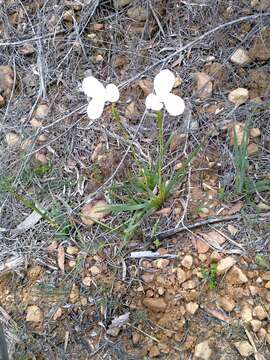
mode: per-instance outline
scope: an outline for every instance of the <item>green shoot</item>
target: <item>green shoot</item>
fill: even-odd
[[[208,285],[209,289],[215,289],[217,286],[217,265],[216,263],[212,263],[209,270],[207,269],[203,269],[202,272],[203,277],[207,280]]]

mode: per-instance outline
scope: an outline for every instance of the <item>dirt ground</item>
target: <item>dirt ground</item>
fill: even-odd
[[[10,359],[62,360],[111,359],[200,359],[205,360],[270,359],[270,4],[269,0],[224,1],[220,0],[133,0],[0,0],[0,321],[4,330]],[[167,183],[178,170],[184,169],[183,178],[175,183],[171,195],[156,209],[143,217],[127,241],[123,230],[136,212],[94,212],[97,204],[125,203],[130,196],[135,203],[145,189],[131,188],[132,179],[140,180],[144,171],[138,164],[155,164],[160,154],[156,117],[145,110],[145,97],[153,91],[153,79],[161,69],[170,69],[176,77],[173,93],[184,98],[186,108],[183,115],[172,117],[164,111],[164,159],[162,172]],[[87,99],[81,89],[82,79],[92,74],[104,84],[113,83],[119,87],[121,96],[115,106],[120,117],[116,122],[111,105],[106,105],[101,118],[91,122],[86,113]],[[194,153],[186,168],[184,162]],[[156,185],[151,193],[162,191]],[[97,215],[97,222],[86,217]]]

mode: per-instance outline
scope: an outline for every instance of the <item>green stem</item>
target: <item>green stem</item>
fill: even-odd
[[[163,133],[164,129],[163,128],[163,117],[160,110],[156,114],[158,130],[159,130],[159,149],[158,168],[158,181],[159,191],[161,191],[162,177],[163,160],[164,156],[164,150]]]
[[[113,103],[112,106],[112,116],[117,126],[120,133],[122,133],[125,139],[128,143],[130,147],[134,160],[139,168],[140,168],[140,165],[136,156],[136,152],[132,142],[129,137],[129,134],[123,125],[122,125],[119,114],[116,108],[115,103]]]
[[[47,215],[45,211],[43,211],[36,206],[33,201],[29,200],[23,196],[17,193],[15,189],[10,186],[6,186],[6,191],[10,193],[16,200],[20,202],[26,207],[33,211],[35,211],[54,228],[58,228],[61,226],[56,221],[49,216]]]

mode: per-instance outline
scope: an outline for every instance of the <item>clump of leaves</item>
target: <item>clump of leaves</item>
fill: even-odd
[[[212,263],[210,267],[210,269],[203,269],[202,272],[203,277],[207,280],[207,282],[209,289],[215,289],[217,286],[217,265],[216,263]]]
[[[201,148],[201,145],[195,148],[183,163],[181,169],[173,173],[169,179],[164,176],[163,171],[164,152],[163,133],[163,117],[160,111],[156,111],[156,116],[159,139],[158,158],[155,164],[147,164],[136,161],[136,165],[138,166],[138,176],[129,179],[124,183],[119,184],[119,186],[114,188],[114,192],[111,192],[111,196],[121,201],[120,203],[110,205],[105,209],[112,213],[119,214],[126,212],[130,214],[128,220],[122,223],[124,237],[124,241],[128,241],[133,235],[138,228],[142,221],[144,219],[162,206],[166,200],[170,197],[176,185],[179,185],[184,179],[188,171],[188,167],[190,163],[197,154]],[[118,195],[115,193],[118,187]]]
[[[263,255],[256,255],[255,260],[259,267],[263,268],[264,269],[270,269],[270,265],[269,261],[267,261]]]

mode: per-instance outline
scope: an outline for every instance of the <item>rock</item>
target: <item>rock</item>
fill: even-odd
[[[36,282],[39,277],[43,274],[43,269],[42,267],[38,265],[33,265],[35,266],[32,266],[28,269],[27,274],[28,280],[32,283]]]
[[[87,287],[91,286],[92,282],[92,278],[89,276],[87,276],[83,278],[82,281],[83,285],[87,286]]]
[[[68,246],[66,249],[66,253],[70,255],[74,255],[78,254],[79,250],[77,247],[73,246]]]
[[[195,346],[194,357],[196,359],[209,360],[212,354],[212,352],[211,348],[210,348],[207,340],[203,342],[198,344]]]
[[[106,215],[105,206],[106,208],[107,204],[106,201],[102,200],[96,200],[98,201],[89,204],[85,204],[82,209],[81,212],[80,216],[83,223],[88,226],[92,226],[95,222],[95,220],[99,221],[103,219]]]
[[[259,320],[254,320],[250,321],[250,323],[251,327],[254,332],[258,332],[262,326],[262,322]]]
[[[228,100],[233,103],[237,106],[239,106],[243,104],[248,100],[249,96],[249,92],[247,89],[243,88],[238,88],[230,92],[228,96]]]
[[[149,309],[154,312],[163,312],[166,310],[167,306],[167,304],[163,298],[144,298],[143,301],[143,305],[147,307]]]
[[[165,259],[161,259],[163,258],[156,260],[154,263],[155,267],[159,269],[163,269],[169,265],[170,261],[171,260]]]
[[[263,341],[265,340],[267,333],[265,329],[263,328],[261,328],[258,333],[259,338]]]
[[[270,206],[266,204],[263,202],[259,202],[256,207],[258,207],[256,208],[260,211],[268,211],[270,210]]]
[[[270,59],[270,27],[265,27],[265,28],[261,30],[259,35],[254,39],[251,47],[249,50],[249,55],[253,60],[257,60],[266,61]]]
[[[198,285],[198,280],[192,279],[194,280],[190,280],[183,283],[182,286],[185,290],[190,290],[196,288]]]
[[[31,124],[33,128],[38,128],[42,126],[42,121],[35,119],[37,118],[33,118],[30,120],[30,124]]]
[[[268,345],[270,345],[270,334],[269,333],[267,334],[266,335],[265,339]]]
[[[226,277],[226,281],[231,284],[243,284],[249,281],[248,280],[248,279],[241,269],[234,265],[228,273]]]
[[[267,289],[270,289],[270,281],[268,281],[265,285],[266,290]]]
[[[259,319],[259,320],[263,320],[268,317],[268,315],[264,308],[260,305],[256,306],[253,310],[253,316]]]
[[[185,271],[181,268],[177,268],[177,278],[180,284],[182,284],[186,279],[186,275]]]
[[[250,154],[250,156],[255,154],[257,153],[259,149],[257,144],[253,143],[250,143],[247,148],[247,152],[249,156]]]
[[[121,330],[121,328],[119,327],[111,327],[107,330],[107,334],[113,337],[117,337],[119,334]]]
[[[240,315],[241,313],[241,318],[243,322],[247,323],[251,321],[252,321],[253,317],[252,316],[252,310],[250,306],[251,305],[245,304],[244,305],[242,309]]]
[[[146,283],[151,283],[154,279],[155,275],[156,274],[147,272],[145,273],[141,276],[141,279]]]
[[[43,164],[47,164],[48,162],[48,160],[45,154],[39,152],[35,153],[35,157],[34,155],[36,161],[39,163]]]
[[[0,96],[0,108],[4,106],[6,102],[5,101],[4,97],[1,95]]]
[[[251,286],[253,285],[249,286],[249,290],[251,295],[254,296],[259,294],[260,290],[260,288],[255,286]]]
[[[186,255],[183,259],[181,263],[183,267],[188,268],[186,269],[191,269],[191,268],[193,264],[193,257],[190,255]]]
[[[218,305],[227,312],[231,312],[235,307],[236,305],[235,301],[231,298],[227,296],[220,296],[218,299]]]
[[[233,266],[236,264],[236,259],[234,257],[230,256],[227,257],[219,261],[217,265],[217,273],[218,275],[223,274],[227,271]]]
[[[211,78],[207,73],[203,72],[199,72],[195,74],[196,84],[196,92],[197,96],[201,99],[205,99],[211,96],[212,95],[213,85],[211,79]]]
[[[125,6],[130,4],[133,1],[131,0],[113,0],[113,4],[115,9],[119,9]]]
[[[262,280],[266,281],[270,281],[270,271],[265,272],[262,276]]]
[[[251,62],[251,58],[249,57],[248,53],[245,49],[241,48],[238,48],[233,54],[230,59],[232,63],[236,64],[237,65],[246,65],[250,63]]]
[[[194,302],[191,302],[186,304],[186,308],[187,312],[193,315],[195,314],[199,307],[199,305],[198,304]]]
[[[129,9],[128,9],[127,13],[128,17],[132,19],[137,21],[142,22],[146,21],[148,17],[148,12],[146,8],[141,6],[137,6],[139,5],[135,6],[134,6]]]
[[[256,138],[261,136],[261,132],[259,128],[252,128],[250,131],[250,135],[252,138]]]
[[[32,305],[27,308],[26,319],[26,321],[29,322],[37,323],[42,322],[44,318],[43,313],[38,306],[34,305]]]
[[[5,137],[6,139],[7,145],[11,147],[15,147],[13,146],[19,145],[21,139],[20,136],[13,132],[9,132],[11,133],[7,133]]]
[[[14,84],[13,75],[13,69],[9,66],[4,65],[0,65],[0,94],[5,101],[5,103],[8,99],[9,95],[10,95]]]
[[[149,353],[150,358],[158,357],[160,354],[160,353],[159,349],[157,345],[154,345],[150,348]]]
[[[74,304],[78,301],[80,294],[79,288],[74,284],[73,284],[69,297],[69,301]]]
[[[198,257],[201,262],[206,262],[208,258],[209,257],[205,254],[199,254],[199,256]]]
[[[39,104],[35,112],[35,117],[38,119],[45,119],[47,117],[49,110],[49,108],[47,104]]]
[[[95,265],[91,267],[90,266],[90,271],[93,276],[95,276],[101,273],[101,271],[99,267]]]
[[[251,356],[254,352],[253,348],[248,341],[242,341],[238,342],[235,342],[234,344],[241,356],[246,357],[247,357]]]
[[[80,299],[80,303],[82,306],[86,306],[88,303],[88,301],[86,297],[81,297]]]
[[[197,252],[200,254],[203,254],[207,253],[209,249],[209,246],[205,241],[198,239],[196,241]]]

